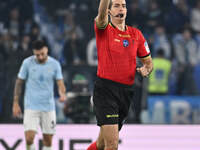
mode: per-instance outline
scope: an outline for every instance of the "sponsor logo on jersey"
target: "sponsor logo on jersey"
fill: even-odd
[[[130,38],[131,36],[130,35],[126,35],[118,34],[118,36],[122,37],[126,37]]]
[[[120,116],[118,114],[114,114],[112,115],[106,115],[106,118],[115,118]]]

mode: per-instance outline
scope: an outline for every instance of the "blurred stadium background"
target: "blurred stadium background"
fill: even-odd
[[[99,0],[0,0],[0,131],[4,131],[5,123],[9,130],[13,124],[21,124],[15,126],[21,128],[22,119],[18,120],[12,117],[12,107],[14,86],[19,68],[24,58],[32,55],[31,45],[35,39],[40,38],[46,41],[50,49],[49,54],[61,62],[63,70],[64,80],[67,87],[67,102],[62,104],[56,101],[57,121],[60,129],[65,125],[73,130],[73,124],[89,124],[82,127],[89,128],[95,126],[96,121],[93,114],[91,100],[93,84],[96,79],[97,59],[95,37],[93,28],[95,15],[97,15]],[[126,21],[127,25],[135,27],[141,30],[148,42],[154,62],[155,67],[153,72],[149,79],[141,78],[137,73],[134,87],[135,91],[135,98],[132,103],[127,123],[133,133],[133,139],[138,138],[134,133],[138,127],[148,128],[147,124],[154,124],[155,128],[151,130],[159,132],[156,128],[164,126],[167,132],[175,132],[177,126],[182,128],[185,123],[189,129],[177,130],[177,138],[185,131],[183,136],[189,136],[193,141],[190,146],[183,146],[181,150],[184,148],[190,150],[197,150],[200,146],[196,140],[200,140],[199,132],[200,116],[200,80],[199,76],[200,72],[200,0],[126,0],[128,12]],[[3,142],[2,139],[12,135],[0,132],[0,147]],[[157,147],[158,150],[165,149],[173,149],[173,143],[171,147]],[[58,97],[57,91],[55,86],[55,101]],[[169,139],[175,135],[171,134],[165,137]],[[23,99],[20,104],[23,108]],[[141,65],[139,59],[137,65]],[[151,138],[148,135],[146,139]],[[178,147],[175,143],[174,147]],[[156,124],[163,124],[159,126]]]

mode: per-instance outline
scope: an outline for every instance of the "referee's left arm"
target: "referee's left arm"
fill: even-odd
[[[143,66],[139,68],[137,68],[137,71],[144,77],[148,77],[148,75],[152,72],[153,68],[153,62],[151,56],[149,55],[148,57],[140,59],[142,62]]]

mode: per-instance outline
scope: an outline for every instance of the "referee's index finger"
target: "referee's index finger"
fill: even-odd
[[[141,73],[141,68],[137,68],[138,73],[141,74],[142,72]]]
[[[136,69],[139,73],[141,70],[140,68],[136,68]]]

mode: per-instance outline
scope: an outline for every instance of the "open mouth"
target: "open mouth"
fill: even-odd
[[[124,14],[120,14],[116,15],[116,17],[123,18],[124,16]]]

